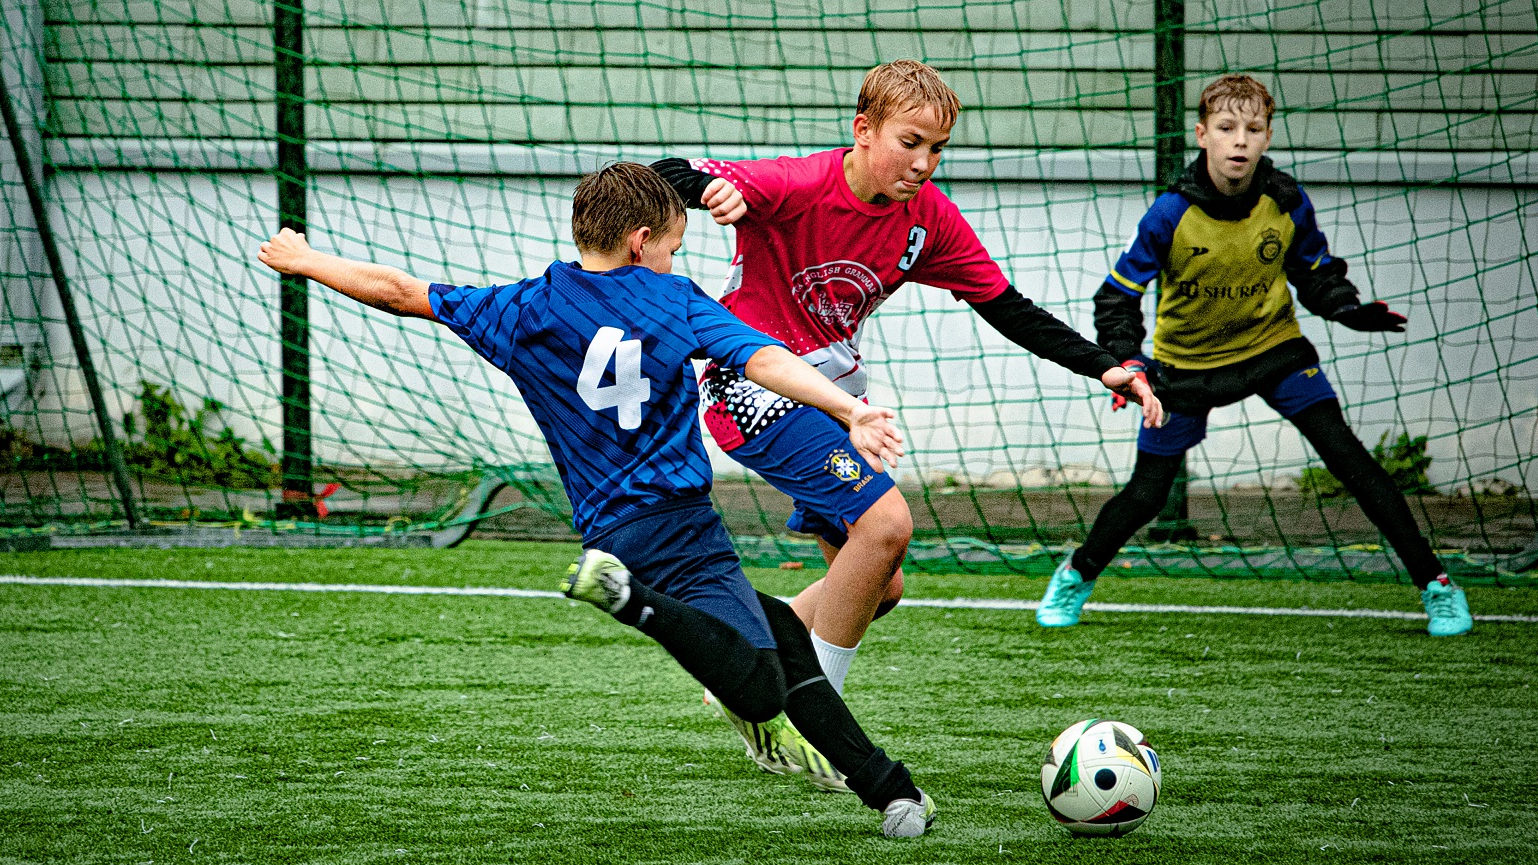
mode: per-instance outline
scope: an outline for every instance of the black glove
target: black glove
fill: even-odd
[[[1365,304],[1348,304],[1335,311],[1329,318],[1334,321],[1354,330],[1365,332],[1392,332],[1401,333],[1405,331],[1406,317],[1389,309],[1386,303],[1379,301],[1375,301]]]

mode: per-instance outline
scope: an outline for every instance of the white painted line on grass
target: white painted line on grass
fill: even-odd
[[[416,595],[448,595],[499,596],[533,598],[560,598],[563,594],[555,591],[489,587],[468,587],[274,582],[225,582],[159,579],[148,580],[68,577],[40,577],[20,575],[0,575],[0,584],[51,585],[124,588],[150,588],[360,593]]]
[[[1427,616],[1423,612],[1367,609],[1325,609],[1150,604],[1132,604],[1088,602],[1083,609],[1091,612],[1211,614],[1275,616],[1296,616],[1425,620]],[[927,607],[1013,610],[1035,610],[1040,603],[1036,601],[997,599],[915,599],[903,598],[901,605],[923,606]],[[1538,623],[1538,616],[1513,614],[1509,615],[1473,615],[1474,620],[1494,622]]]
[[[309,582],[226,582],[160,579],[151,580],[69,577],[46,577],[0,574],[0,584],[79,586],[88,587],[320,592],[419,595],[490,596],[531,598],[563,598],[562,594],[556,591],[509,588],[315,583]],[[1084,609],[1093,612],[1200,614],[1425,620],[1425,614],[1419,612],[1369,609],[1332,609],[1105,603],[1089,602]],[[1027,611],[1036,609],[1039,602],[1032,600],[954,598],[948,599],[903,598],[901,605],[915,607]],[[1538,623],[1536,615],[1474,615],[1477,621],[1516,623]]]

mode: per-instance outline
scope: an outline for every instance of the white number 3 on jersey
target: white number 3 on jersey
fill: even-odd
[[[651,381],[641,375],[642,343],[638,339],[625,340],[622,329],[606,326],[599,329],[587,351],[577,385],[578,394],[594,412],[617,407],[619,427],[626,430],[638,429],[641,421],[641,405],[649,400],[651,393]],[[602,378],[608,368],[611,355],[615,362],[615,383],[607,386],[601,385]]]

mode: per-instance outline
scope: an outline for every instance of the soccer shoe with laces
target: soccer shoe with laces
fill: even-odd
[[[777,734],[779,726],[788,722],[782,715],[763,723],[756,723],[745,720],[733,713],[718,701],[708,689],[704,693],[704,703],[729,722],[740,736],[745,746],[746,753],[764,772],[783,775],[796,774],[803,770],[791,759],[781,746]]]
[[[588,602],[613,615],[621,610],[630,597],[630,573],[619,559],[607,553],[597,550],[586,550],[569,568],[559,588],[567,597]]]
[[[1071,554],[1059,564],[1053,574],[1046,592],[1039,604],[1036,613],[1036,620],[1041,627],[1066,627],[1075,625],[1079,622],[1081,611],[1094,586],[1093,581],[1085,581],[1071,565],[1072,559]]]
[[[932,798],[920,789],[920,800],[904,799],[892,800],[883,811],[882,833],[887,837],[919,837],[934,823],[937,812],[937,808]]]
[[[765,772],[784,775],[805,773],[808,781],[817,788],[831,792],[850,792],[843,775],[836,770],[826,758],[815,749],[783,714],[763,723],[754,723],[741,718],[721,704],[710,691],[705,690],[704,702],[732,724],[744,743],[747,755]]]
[[[1450,582],[1444,575],[1432,581],[1421,593],[1421,599],[1428,616],[1428,631],[1431,636],[1439,637],[1460,635],[1471,631],[1473,623],[1464,590]]]
[[[799,767],[813,786],[828,792],[850,793],[844,777],[815,747],[810,744],[788,718],[781,716],[775,720],[783,722],[775,732],[775,737],[783,754]]]

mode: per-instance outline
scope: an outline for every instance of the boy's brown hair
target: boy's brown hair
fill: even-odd
[[[865,78],[857,101],[857,113],[865,115],[873,129],[879,129],[884,122],[894,116],[916,108],[932,107],[937,111],[940,121],[947,127],[954,125],[961,108],[959,99],[953,90],[943,82],[937,71],[922,62],[904,59],[880,65],[872,69]]]
[[[1276,108],[1275,102],[1265,86],[1253,77],[1242,74],[1231,74],[1222,76],[1207,86],[1200,95],[1198,113],[1198,122],[1205,123],[1210,113],[1228,108],[1258,104],[1269,127]]]
[[[608,254],[620,248],[629,234],[644,226],[651,228],[654,235],[664,234],[685,211],[683,202],[671,186],[654,170],[647,166],[631,162],[616,162],[584,176],[579,183],[574,195],[571,221],[573,238],[579,250]]]

